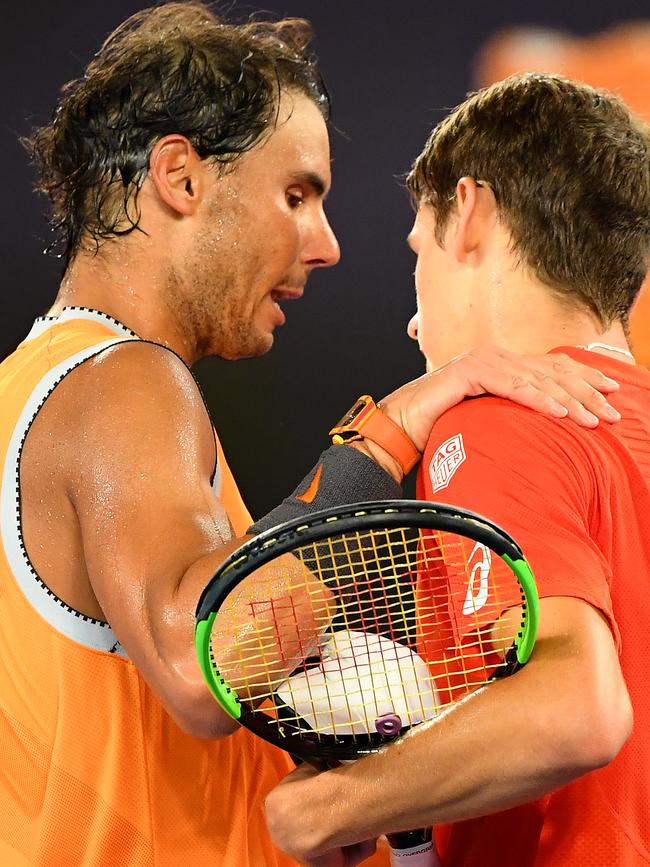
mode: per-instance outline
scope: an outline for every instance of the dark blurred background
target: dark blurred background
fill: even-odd
[[[314,274],[303,299],[287,308],[287,323],[276,335],[275,349],[264,358],[233,362],[209,358],[195,369],[233,470],[252,514],[261,515],[293,488],[328,443],[327,430],[361,392],[379,397],[423,371],[417,348],[406,336],[405,327],[416,306],[412,281],[414,259],[404,243],[413,216],[400,179],[420,149],[430,128],[476,84],[476,57],[490,35],[508,26],[526,25],[560,29],[575,37],[595,34],[621,22],[650,18],[650,0],[547,0],[447,3],[418,0],[355,2],[316,0],[266,0],[264,7],[275,16],[302,16],[312,21],[316,35],[315,49],[333,99],[332,135],[334,184],[327,210],[342,247],[342,262],[334,269]],[[53,300],[60,275],[60,263],[42,252],[48,242],[44,200],[32,192],[33,175],[18,138],[49,119],[61,84],[79,75],[105,36],[125,17],[148,4],[125,0],[43,3],[26,1],[3,14],[5,48],[2,53],[2,151],[4,202],[2,241],[3,282],[1,300],[0,355],[9,353]],[[260,7],[233,4],[230,15],[239,19]]]

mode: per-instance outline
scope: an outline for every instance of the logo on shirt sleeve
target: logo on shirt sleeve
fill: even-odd
[[[448,439],[438,447],[430,463],[429,471],[434,493],[448,486],[454,474],[466,458],[462,435],[460,433]]]

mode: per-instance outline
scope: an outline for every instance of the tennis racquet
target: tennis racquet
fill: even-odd
[[[538,600],[533,575],[517,543],[495,524],[471,512],[430,502],[397,500],[361,503],[318,512],[273,528],[245,543],[224,562],[202,593],[197,610],[195,638],[200,667],[212,693],[224,710],[251,731],[302,760],[331,766],[372,753],[497,678],[513,674],[530,658],[537,632]],[[392,864],[431,867],[438,863],[430,829],[389,836]]]

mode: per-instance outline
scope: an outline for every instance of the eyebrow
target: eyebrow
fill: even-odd
[[[299,183],[310,186],[316,194],[324,198],[326,198],[329,192],[329,188],[324,180],[319,174],[309,171],[304,172],[299,172],[292,175],[292,179]]]

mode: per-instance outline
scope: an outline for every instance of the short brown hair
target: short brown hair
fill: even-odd
[[[555,75],[529,74],[512,76],[472,95],[433,130],[406,181],[415,203],[431,202],[436,216],[436,238],[441,245],[452,208],[456,184],[463,175],[490,183],[501,217],[511,234],[513,249],[534,275],[566,300],[589,307],[606,327],[618,319],[627,327],[629,311],[646,275],[650,250],[650,134],[648,125],[633,117],[622,101],[612,94]]]
[[[96,242],[132,231],[138,224],[137,193],[146,176],[150,154],[156,140],[167,134],[185,134],[199,155],[226,164],[256,145],[275,117],[281,90],[295,90],[309,96],[327,118],[330,102],[316,66],[307,53],[312,30],[305,20],[253,21],[238,25],[223,22],[202,2],[175,2],[137,12],[109,36],[81,78],[65,84],[52,121],[26,141],[39,171],[38,188],[51,198],[53,230],[61,237],[66,265],[74,256],[84,235]]]

